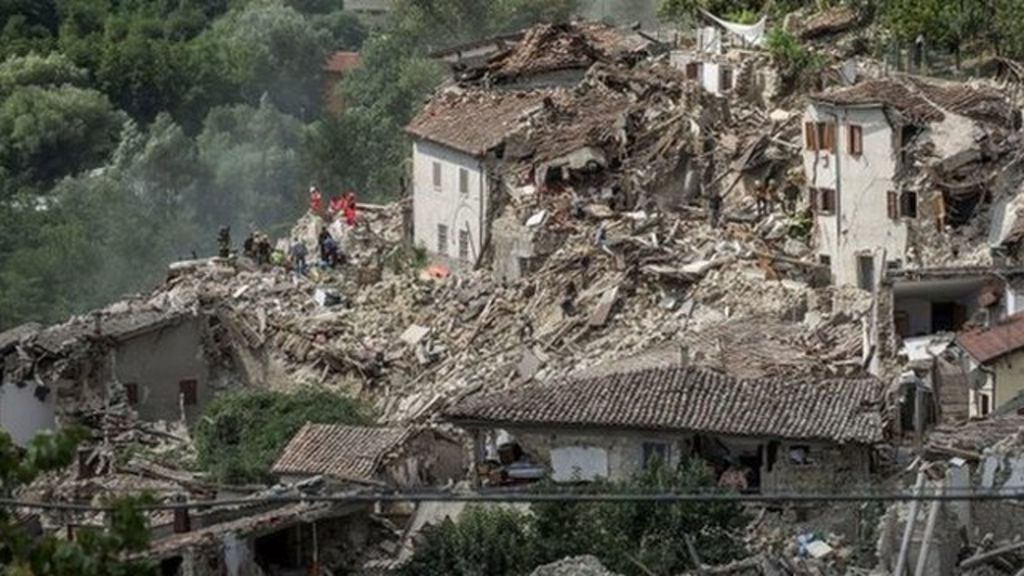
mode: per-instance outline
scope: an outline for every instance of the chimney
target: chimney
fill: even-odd
[[[173,530],[175,534],[187,533],[191,531],[191,523],[190,512],[187,507],[175,507],[173,511]],[[175,503],[183,504],[187,503],[187,496],[180,494],[174,497]]]

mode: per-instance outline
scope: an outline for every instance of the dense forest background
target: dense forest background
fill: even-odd
[[[314,182],[329,194],[353,189],[365,201],[383,201],[397,197],[409,154],[402,128],[442,78],[445,70],[426,56],[433,49],[578,14],[627,22],[686,24],[699,5],[730,18],[749,20],[767,11],[776,25],[790,9],[843,2],[842,0],[393,0],[390,15],[365,19],[344,10],[342,0],[0,0],[0,330],[28,321],[53,322],[157,283],[171,260],[214,252],[216,229],[229,224],[237,242],[254,226],[280,236],[305,208],[305,192]],[[919,33],[950,53],[981,46],[1012,57],[1023,51],[1024,0],[844,0],[872,15],[883,41],[913,41]],[[347,106],[340,115],[323,110],[325,56],[337,50],[361,51],[364,65],[336,87]]]

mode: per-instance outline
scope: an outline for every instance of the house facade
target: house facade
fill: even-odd
[[[907,242],[907,226],[903,219],[916,216],[916,199],[905,197],[894,206],[895,178],[897,169],[895,131],[889,122],[883,105],[841,105],[820,100],[809,103],[804,115],[804,139],[803,162],[811,205],[815,218],[819,262],[830,266],[834,282],[838,285],[855,285],[870,290],[876,280],[876,258],[901,258]]]
[[[495,173],[505,136],[515,128],[517,117],[539,105],[548,94],[543,91],[501,92],[470,91],[463,93],[441,93],[434,97],[405,130],[413,139],[412,179],[414,243],[425,249],[437,260],[443,261],[456,268],[475,265],[489,240],[490,224],[496,202],[496,192],[501,186]]]
[[[176,420],[183,418],[193,424],[215,392],[212,388],[213,372],[204,344],[207,318],[189,313],[144,310],[115,314],[99,312],[44,329],[38,328],[20,337],[17,344],[0,349],[3,385],[0,389],[0,426],[22,444],[40,431],[52,429],[60,412],[77,413],[100,409],[110,403],[123,402],[135,410],[143,420]]]
[[[957,346],[964,351],[963,364],[968,376],[971,387],[971,416],[982,417],[1018,400],[1024,389],[1024,313],[1016,313],[988,327],[964,331],[958,334],[955,341]]]
[[[665,366],[645,369],[624,369],[470,398],[447,412],[446,419],[468,431],[474,438],[477,481],[495,484],[512,483],[548,478],[557,482],[585,482],[599,479],[624,480],[657,463],[673,466],[694,457],[707,462],[715,471],[720,484],[746,490],[775,491],[798,489],[827,489],[867,482],[873,463],[872,445],[883,441],[880,382],[870,378],[824,381],[741,380],[691,367]]]

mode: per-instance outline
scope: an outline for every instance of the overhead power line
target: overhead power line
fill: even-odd
[[[178,509],[202,510],[225,506],[254,507],[273,504],[324,503],[386,503],[397,502],[420,503],[430,502],[467,503],[521,503],[526,504],[549,503],[651,503],[659,504],[686,503],[720,503],[785,504],[858,502],[961,501],[1005,501],[1024,500],[1024,487],[1007,491],[1005,487],[998,490],[953,489],[948,488],[943,492],[926,490],[916,494],[908,492],[824,493],[771,493],[767,494],[694,492],[684,493],[581,493],[577,492],[525,493],[516,492],[474,493],[427,492],[393,493],[359,492],[326,496],[272,496],[252,498],[143,504],[138,507],[141,511],[162,511]],[[76,512],[103,512],[112,510],[112,506],[8,499],[0,499],[0,508],[11,509],[16,508]]]

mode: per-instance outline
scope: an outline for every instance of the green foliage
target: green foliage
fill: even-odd
[[[504,507],[489,508],[470,506],[462,513],[457,522],[446,520],[441,525],[426,532],[426,542],[400,572],[404,576],[510,576],[528,574],[538,563],[532,552],[536,547],[530,527],[531,519],[528,515],[515,509]]]
[[[69,85],[84,87],[87,82],[87,72],[83,69],[76,66],[66,57],[58,53],[52,53],[45,57],[33,54],[21,57],[12,57],[0,63],[0,97],[6,97],[15,88],[24,86],[55,87]]]
[[[813,75],[820,71],[823,65],[821,57],[807,48],[791,33],[778,26],[769,30],[766,40],[766,44],[773,61],[780,71],[781,78],[790,88],[809,83],[813,80]]]
[[[217,397],[207,408],[197,430],[196,438],[200,464],[222,482],[232,483],[271,481],[270,469],[280,452],[295,433],[307,422],[327,424],[367,424],[370,420],[368,412],[354,399],[316,388],[305,388],[293,394],[265,391],[247,391]]]
[[[230,225],[236,230],[244,230],[254,224],[264,228],[283,222],[293,222],[305,207],[305,189],[299,155],[302,139],[302,126],[298,120],[280,112],[265,97],[258,108],[241,105],[217,108],[211,111],[197,140],[199,162],[205,169],[208,179],[200,197],[195,198],[193,205],[202,207],[201,224],[212,239],[214,230],[221,225]]]
[[[395,0],[393,7],[396,29],[403,37],[419,45],[430,47],[447,46],[516,30],[541,22],[566,22],[577,12],[580,5],[580,0],[495,0],[487,2],[480,2],[469,0]]]
[[[358,16],[348,12],[337,11],[324,14],[314,15],[310,21],[320,34],[330,39],[330,49],[336,50],[359,51],[368,36],[368,31]]]
[[[305,119],[315,118],[320,109],[322,73],[321,69],[326,53],[327,38],[306,17],[278,0],[254,0],[241,8],[233,10],[215,22],[211,28],[197,39],[195,66],[203,68],[205,77],[217,76],[222,79],[233,101],[240,100],[255,106],[265,94],[277,108],[289,114]]]
[[[143,497],[106,502],[113,508],[109,515],[109,526],[104,529],[81,529],[76,541],[72,542],[50,535],[33,538],[20,527],[8,508],[0,508],[0,574],[5,576],[143,576],[156,573],[154,567],[144,560],[125,560],[125,555],[146,551],[149,541],[147,521],[137,508],[151,500]],[[12,497],[18,489],[30,483],[40,475],[63,468],[73,461],[78,443],[84,436],[83,432],[71,429],[53,434],[40,434],[23,450],[15,446],[7,434],[0,432],[0,493],[6,498]]]
[[[713,564],[728,562],[745,554],[740,533],[749,520],[738,504],[725,502],[699,503],[629,502],[589,503],[540,503],[532,505],[532,515],[527,515],[504,508],[471,509],[455,523],[446,523],[429,535],[402,574],[410,575],[483,575],[510,576],[528,573],[538,565],[581,554],[593,554],[614,572],[630,575],[646,574],[637,566],[638,562],[656,574],[677,574],[694,568],[687,554],[686,538],[691,537],[704,562]],[[687,493],[713,486],[713,478],[703,463],[691,461],[676,471],[656,468],[643,472],[629,482],[589,484],[582,491],[594,493]],[[541,489],[554,491],[557,487],[549,486]]]
[[[340,87],[346,108],[340,116],[325,118],[309,127],[305,139],[305,155],[307,166],[319,184],[329,190],[353,189],[369,200],[383,200],[397,196],[409,147],[401,130],[414,115],[432,88],[440,81],[442,72],[438,64],[416,55],[414,48],[406,39],[393,35],[375,37],[366,43],[363,52],[364,66],[347,77]],[[345,162],[337,162],[338,157],[349,159]]]
[[[13,89],[0,102],[0,175],[7,173],[10,177],[0,195],[10,194],[14,184],[37,184],[46,185],[62,177],[98,165],[115,147],[118,134],[124,121],[123,115],[116,111],[104,95],[95,91],[66,85],[55,88],[24,86]]]

